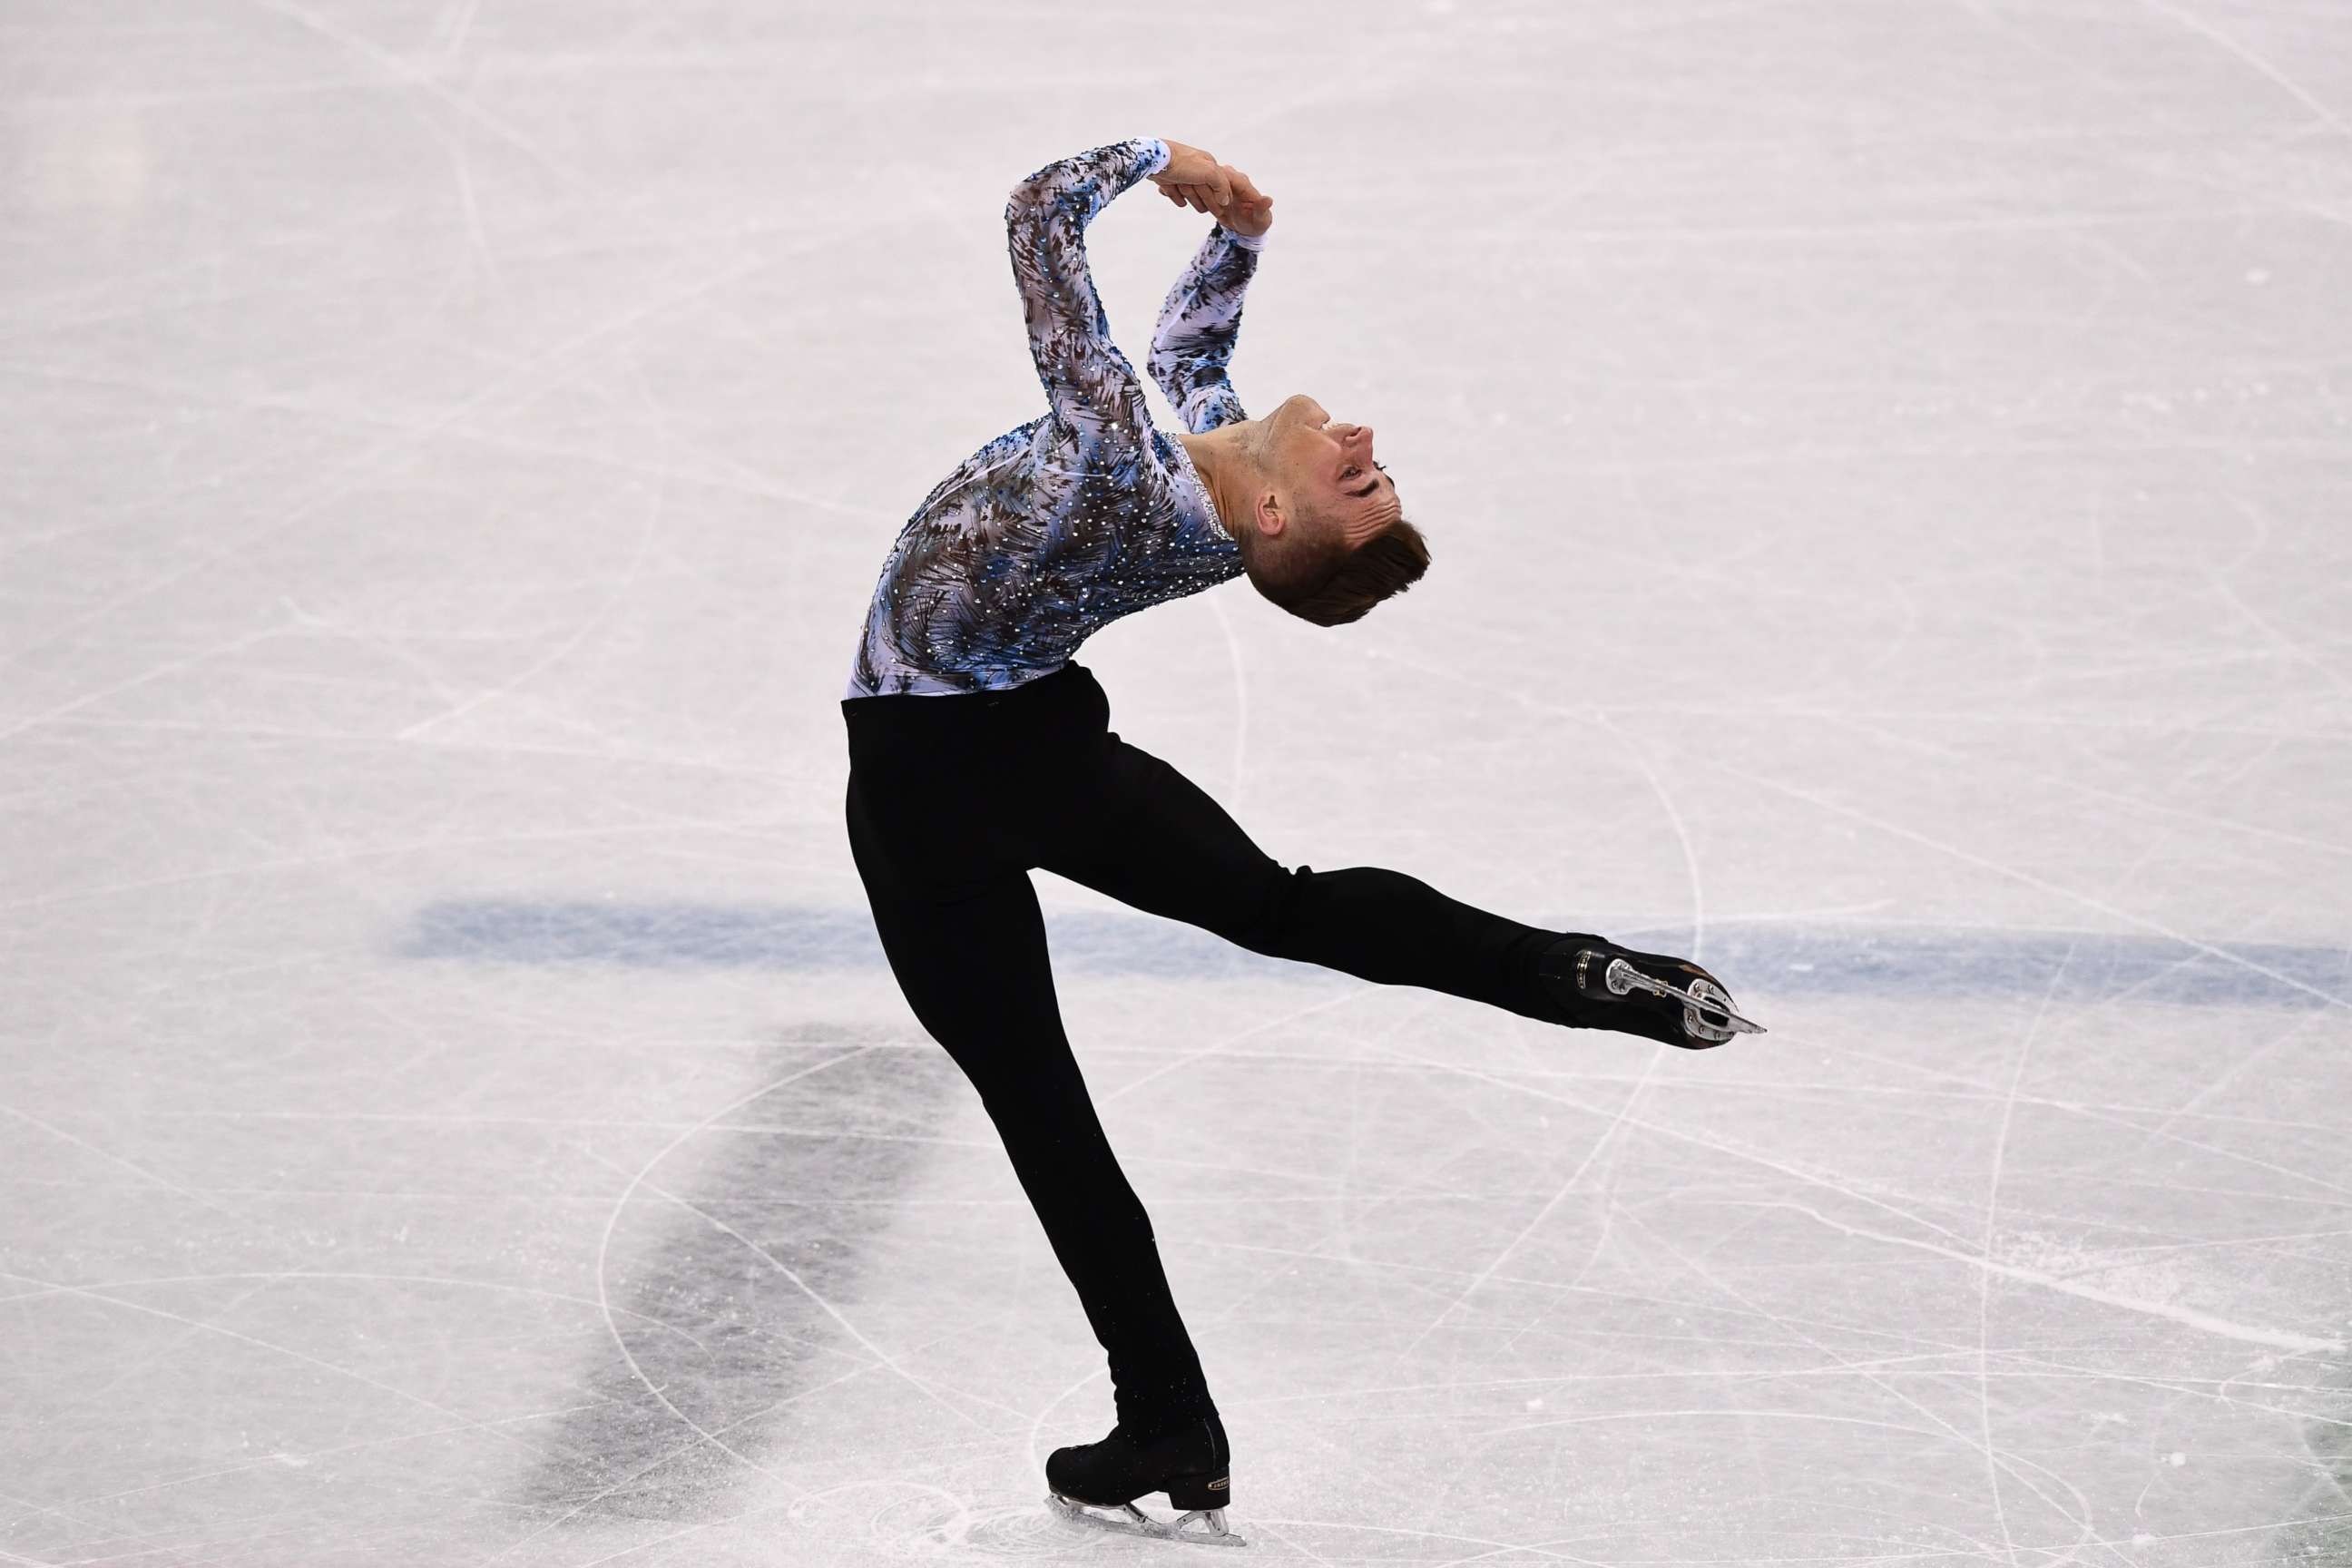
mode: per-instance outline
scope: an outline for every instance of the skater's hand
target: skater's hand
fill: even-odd
[[[1170,163],[1151,179],[1171,203],[1214,216],[1222,226],[1246,237],[1265,234],[1272,222],[1272,199],[1259,191],[1246,174],[1229,164],[1223,164],[1200,149],[1171,142]]]
[[[1203,150],[1171,141],[1166,142],[1171,155],[1162,170],[1150,177],[1162,192],[1180,205],[1192,205],[1199,211],[1210,212],[1231,203],[1231,190],[1227,169]]]
[[[1263,236],[1270,227],[1272,220],[1272,198],[1261,193],[1245,174],[1226,164],[1232,194],[1229,204],[1215,214],[1221,225],[1233,232],[1246,237]]]

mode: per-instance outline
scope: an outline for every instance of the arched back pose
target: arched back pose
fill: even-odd
[[[1109,1363],[1118,1422],[1103,1441],[1055,1452],[1046,1477],[1065,1511],[1125,1507],[1113,1527],[1224,1541],[1230,1449],[1196,1354],[1173,1303],[1148,1218],[1106,1141],[1059,1017],[1031,869],[1041,867],[1152,913],[1198,925],[1258,952],[1326,966],[1374,982],[1427,987],[1570,1027],[1613,1028],[1696,1049],[1747,1027],[1710,975],[1686,961],[1518,923],[1462,904],[1391,869],[1288,870],[1261,851],[1216,803],[1166,764],[1111,733],[1103,689],[1071,657],[1087,636],[1118,616],[1244,574],[1273,603],[1321,626],[1349,622],[1422,576],[1430,556],[1375,457],[1374,434],[1295,395],[1261,419],[1246,417],[1226,377],[1244,293],[1271,220],[1271,202],[1240,172],[1181,143],[1137,139],[1053,163],[1016,185],[1005,210],[1012,261],[1049,412],[988,443],[932,489],[897,539],[873,597],[844,705],[852,764],[845,805],[850,842],[887,956],[915,1014],[976,1087]],[[1113,343],[1085,258],[1084,228],[1114,196],[1148,176],[1173,201],[1220,219],[1166,300],[1147,364],[1189,430],[1173,437],[1153,427],[1135,371]],[[1131,1503],[1163,1491],[1186,1518],[1153,1525]]]

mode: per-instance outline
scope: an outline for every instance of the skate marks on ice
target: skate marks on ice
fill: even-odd
[[[1049,1500],[1025,1496],[1022,1500],[990,1502],[901,1478],[870,1484],[893,1495],[868,1516],[862,1543],[877,1555],[891,1560],[961,1562],[979,1556],[1094,1562],[1114,1548],[1107,1536],[1140,1533],[1069,1518]],[[826,1527],[836,1540],[857,1510],[847,1505],[851,1495],[867,1487],[854,1487],[791,1509],[792,1523],[808,1530]],[[1215,1542],[1196,1524],[1200,1535],[1187,1535],[1180,1542],[1138,1540],[1131,1549],[1142,1562],[1161,1546],[1175,1544],[1248,1544],[1237,1532]],[[825,1520],[817,1519],[820,1507],[827,1510]]]
[[[1034,1500],[982,1507],[941,1490],[894,1500],[872,1515],[867,1543],[884,1556],[914,1560],[962,1560],[973,1555],[1054,1559],[1093,1555],[1098,1542],[1055,1516],[1046,1506]]]
[[[514,1500],[546,1521],[541,1530],[626,1521],[717,1524],[740,1512],[743,1482],[811,1473],[809,1448],[824,1447],[795,1429],[796,1406],[841,1384],[895,1375],[891,1352],[860,1341],[857,1298],[877,1257],[876,1217],[902,1200],[916,1182],[961,1079],[944,1055],[887,1049],[856,1030],[806,1026],[762,1053],[758,1089],[652,1153],[607,1161],[625,1184],[611,1215],[596,1284],[608,1303],[607,1332],[588,1345],[578,1382],[592,1400],[564,1416]],[[942,1427],[965,1424],[942,1409]]]
[[[2310,1455],[2313,1475],[2289,1518],[2294,1521],[2282,1543],[2282,1561],[2290,1564],[2327,1565],[2352,1563],[2352,1365],[2342,1369],[2330,1394],[2306,1421],[2303,1438]]]
[[[1129,1531],[1063,1518],[1050,1502],[981,1505],[940,1488],[919,1487],[908,1497],[906,1481],[877,1481],[898,1494],[871,1513],[864,1543],[881,1557],[914,1561],[964,1561],[975,1556],[1098,1561],[1106,1552],[1132,1552],[1148,1561],[1165,1542],[1113,1546],[1104,1537]],[[2278,1538],[2260,1557],[2231,1554],[2189,1558],[2189,1563],[2263,1563],[2284,1568],[2335,1568],[2352,1560],[2352,1389],[2333,1415],[2316,1418],[2309,1439],[2317,1466],[2301,1503],[2279,1516],[2279,1523],[2212,1531],[2211,1542],[2228,1553],[2231,1542]],[[1384,1559],[1403,1552],[1416,1560],[1475,1561],[1528,1551],[1557,1559],[1564,1554],[1464,1531],[1420,1530],[1339,1520],[1259,1518],[1247,1539],[1286,1559],[1323,1562]],[[2015,1473],[2033,1498],[2055,1510],[2044,1524],[2063,1524],[2074,1532],[2008,1544],[2005,1556],[2063,1563],[2091,1549],[2116,1563],[2170,1565],[2172,1556],[2144,1556],[2198,1545],[2200,1536],[2098,1529],[2086,1499],[2060,1474],[2019,1454],[1996,1448],[1997,1461]],[[1870,1552],[1845,1560],[1924,1563],[2000,1561],[2005,1549],[1990,1540],[1927,1529],[1889,1557]],[[1793,1561],[1745,1555],[1786,1542],[1746,1529],[1733,1514],[1673,1538],[1675,1549],[1705,1554],[1691,1561]],[[1593,1517],[1567,1562],[1610,1562],[1612,1546],[1654,1552],[1660,1544],[1649,1529],[1661,1521]],[[1916,1399],[1901,1399],[1919,1426],[1845,1417],[1851,1425],[1880,1427],[1887,1436],[1948,1437],[1964,1450],[1971,1446],[1961,1428]],[[1654,1419],[1643,1411],[1598,1413],[1585,1419],[1607,1426]],[[1866,1530],[1843,1539],[1844,1546],[1897,1544]],[[1825,1413],[1783,1412],[1791,1421],[1841,1420]],[[1224,1542],[1188,1539],[1190,1544],[1243,1544],[1240,1531]],[[1750,1423],[1772,1412],[1726,1412]],[[1864,1362],[1848,1369],[1868,1378],[1875,1363]],[[1175,1561],[1217,1561],[1181,1552]]]
[[[2058,983],[2058,1004],[2122,998],[2158,1005],[2303,1009],[2352,1005],[2352,945],[2236,942],[2204,943],[2146,935],[1912,926],[1796,925],[1709,920],[1706,959],[1744,1000],[1812,996],[1985,997],[2040,994]],[[657,969],[881,970],[884,961],[865,910],[810,905],[446,900],[424,906],[397,946],[405,958],[534,965],[596,964]],[[1202,979],[1318,975],[1314,967],[1261,957],[1177,923],[1119,911],[1049,910],[1046,917],[1057,973]],[[1668,948],[1689,938],[1688,927],[1593,919],[1604,934]]]

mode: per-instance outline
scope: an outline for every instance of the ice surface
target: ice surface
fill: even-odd
[[[1182,1552],[1076,1534],[1042,1508],[1044,1455],[1109,1425],[1099,1356],[968,1087],[918,1029],[877,958],[840,827],[839,696],[866,598],[895,526],[956,458],[1040,407],[1001,245],[1003,192],[1048,159],[1129,134],[1193,141],[1250,169],[1279,204],[1234,373],[1256,407],[1299,389],[1371,426],[1438,564],[1412,595],[1343,633],[1288,622],[1236,585],[1122,623],[1088,646],[1124,734],[1185,768],[1287,863],[1392,865],[1517,917],[1689,944],[1773,1033],[1693,1056],[1265,962],[1048,882],[1066,1016],[1163,1248],[1236,1446],[1234,1525],[1279,1562],[2147,1568],[2352,1563],[2352,11],[2333,0],[936,6],[523,0],[15,0],[0,16],[0,1562],[55,1564],[843,1564]],[[1097,276],[1131,352],[1204,223],[1139,195],[1097,226]]]

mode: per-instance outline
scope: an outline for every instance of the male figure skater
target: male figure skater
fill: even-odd
[[[1049,412],[983,446],[931,490],[896,540],[873,597],[844,704],[851,761],[845,808],[851,847],[889,963],[917,1016],[975,1085],[1109,1363],[1118,1420],[1102,1442],[1056,1450],[1045,1468],[1057,1507],[1117,1529],[1225,1542],[1230,1455],[1226,1436],[1164,1275],[1149,1219],[1106,1141],[1057,1012],[1045,931],[1028,872],[1041,867],[1147,911],[1202,927],[1256,952],[1325,965],[1373,982],[1429,987],[1566,1026],[1621,1030],[1696,1049],[1747,1026],[1714,978],[1690,962],[1512,921],[1462,904],[1395,870],[1283,868],[1214,802],[1168,765],[1110,732],[1105,692],[1071,656],[1086,637],[1118,616],[1245,574],[1266,599],[1320,626],[1350,622],[1423,575],[1430,555],[1375,456],[1374,434],[1296,395],[1256,420],[1245,416],[1225,375],[1245,291],[1272,218],[1271,203],[1243,174],[1184,144],[1136,139],[1051,163],[1014,187],[1005,210],[1012,261]],[[1149,176],[1169,198],[1219,220],[1165,301],[1147,364],[1189,433],[1156,430],[1132,365],[1113,344],[1083,247],[1085,226],[1117,195]],[[1157,1491],[1186,1513],[1171,1526],[1151,1522],[1131,1501]],[[1108,1521],[1085,1506],[1125,1510]]]

